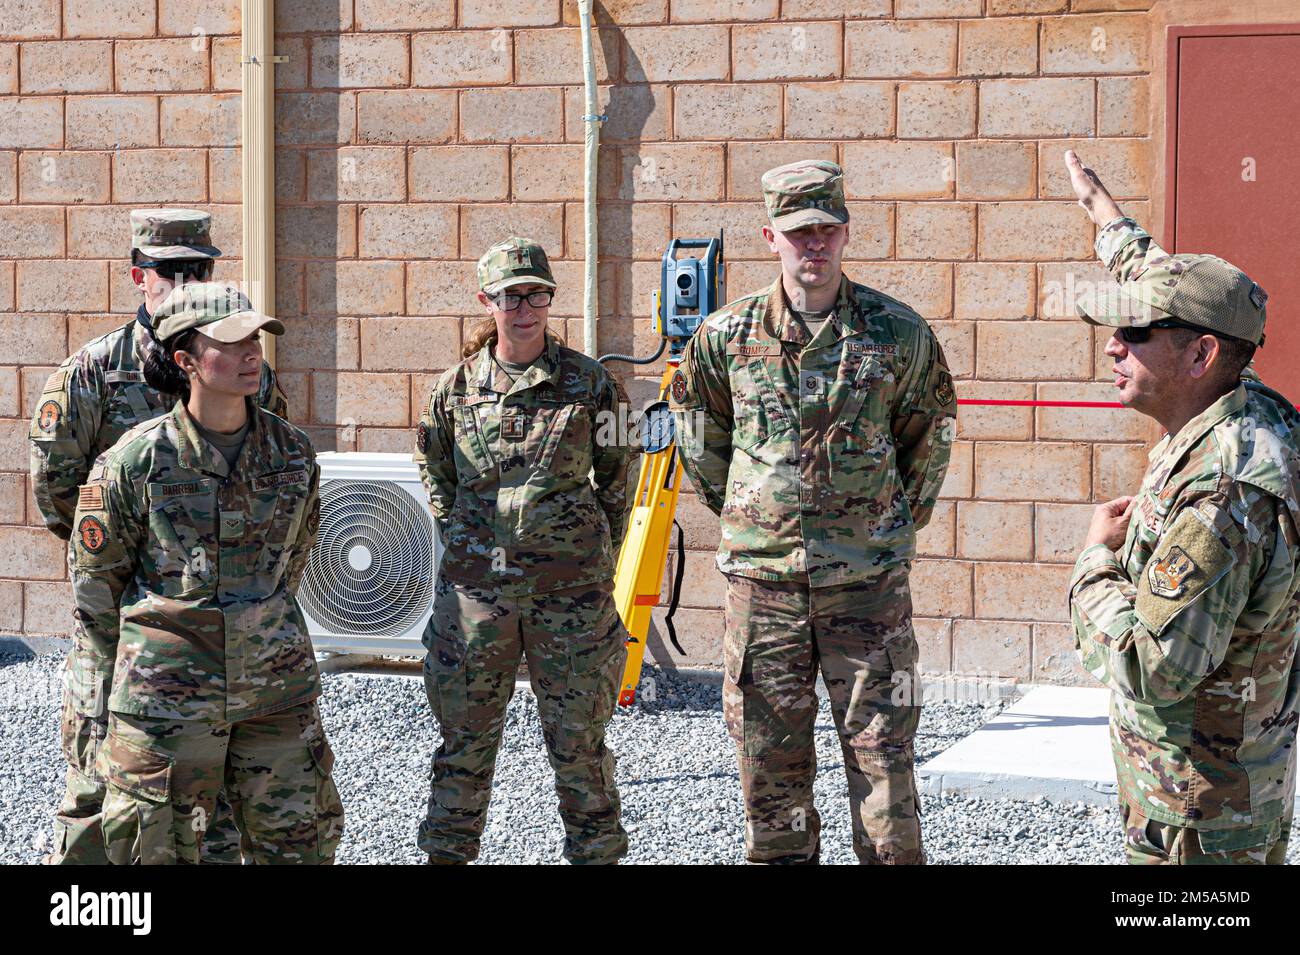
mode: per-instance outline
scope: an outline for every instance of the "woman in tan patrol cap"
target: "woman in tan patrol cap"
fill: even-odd
[[[107,783],[102,822],[106,853],[113,863],[194,863],[223,783],[244,840],[245,859],[260,863],[331,863],[342,829],[342,807],[330,774],[333,760],[318,714],[319,677],[303,617],[294,596],[319,523],[318,467],[307,435],[253,402],[261,376],[260,331],[282,334],[281,322],[255,312],[239,290],[212,282],[178,286],[153,316],[163,352],[144,368],[150,385],[178,397],[170,413],[129,430],[95,465],[81,490],[74,520],[70,560],[77,621],[74,640],[112,679],[108,732],[96,767]]]
[[[445,547],[438,576],[433,616],[424,636],[426,689],[443,738],[433,761],[432,791],[418,841],[433,863],[464,863],[477,858],[502,729],[521,657],[526,658],[552,767],[565,831],[564,857],[574,863],[615,863],[627,850],[611,754],[604,742],[625,657],[626,633],[612,601],[614,561],[630,511],[626,475],[637,449],[628,445],[616,425],[622,390],[600,363],[563,345],[548,330],[549,307],[556,284],[543,248],[529,239],[510,238],[491,247],[478,262],[479,302],[488,315],[470,334],[462,361],[438,380],[418,428],[416,456]]]

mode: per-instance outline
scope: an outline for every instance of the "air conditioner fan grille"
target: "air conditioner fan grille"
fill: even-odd
[[[321,526],[297,597],[303,606],[322,626],[334,633],[357,636],[390,636],[404,633],[426,613],[431,600],[434,552],[432,523],[427,510],[405,492],[386,483],[349,480],[329,480],[321,483]]]

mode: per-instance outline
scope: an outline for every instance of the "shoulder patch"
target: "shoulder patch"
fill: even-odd
[[[681,407],[686,401],[688,394],[688,385],[686,376],[684,371],[679,367],[674,372],[670,382],[669,391],[670,397],[674,406]]]
[[[63,411],[62,406],[58,400],[48,399],[41,403],[37,419],[37,426],[41,432],[48,434],[53,432],[57,427],[62,417]]]
[[[1188,579],[1199,569],[1194,561],[1180,546],[1174,545],[1161,559],[1152,561],[1148,568],[1148,580],[1152,593],[1158,596],[1173,599],[1178,597],[1186,590]]]
[[[427,453],[428,447],[428,426],[423,420],[418,424],[416,438],[416,443],[418,451],[422,454]]]
[[[1224,516],[1202,515],[1200,507],[1188,506],[1179,510],[1158,542],[1154,553],[1138,582],[1135,610],[1142,622],[1155,634],[1160,634],[1174,617],[1192,604],[1230,569],[1235,561],[1235,555],[1223,538],[1228,528],[1219,526]]]
[[[934,393],[936,401],[940,404],[945,406],[951,404],[955,398],[955,394],[952,377],[948,371],[944,370],[940,372],[938,384],[937,382]]]
[[[82,547],[86,552],[93,555],[101,552],[107,543],[108,537],[106,528],[102,521],[94,516],[86,516],[79,522],[77,531],[79,540]]]

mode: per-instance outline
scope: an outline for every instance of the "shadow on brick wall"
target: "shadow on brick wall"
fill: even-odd
[[[341,420],[338,398],[338,369],[355,367],[354,356],[340,354],[342,340],[354,345],[341,331],[339,293],[340,261],[354,258],[356,249],[340,247],[340,228],[355,232],[344,214],[355,215],[356,205],[344,206],[339,187],[341,179],[360,174],[354,161],[341,154],[354,141],[356,92],[338,86],[338,55],[329,56],[331,43],[336,51],[339,35],[353,28],[350,13],[340,16],[337,4],[313,4],[307,18],[283,18],[277,8],[276,48],[292,58],[307,59],[307,49],[323,43],[327,56],[313,54],[310,75],[305,62],[280,64],[275,98],[276,184],[277,315],[285,322],[286,332],[279,344],[278,363],[280,377],[289,401],[290,420],[306,429],[317,451],[355,451],[357,423]]]

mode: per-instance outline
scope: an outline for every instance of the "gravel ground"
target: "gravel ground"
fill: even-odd
[[[625,824],[631,835],[630,863],[743,863],[743,814],[733,748],[722,721],[720,687],[655,672],[656,699],[615,715],[608,736],[617,755]],[[422,863],[413,838],[427,798],[430,757],[439,739],[418,678],[337,673],[326,675],[321,711],[336,755],[335,777],[347,810],[347,828],[337,861],[343,863]],[[1116,809],[1022,800],[988,800],[948,795],[922,798],[926,848],[932,863],[1121,863]],[[0,656],[0,862],[35,863],[48,848],[52,814],[62,790],[62,765],[57,736],[60,655]],[[487,863],[558,862],[563,837],[532,694],[521,690],[510,704],[480,861]],[[853,863],[843,765],[828,706],[823,699],[816,727],[820,766],[814,793],[823,818],[823,863]],[[917,741],[918,763],[933,757],[996,714],[1000,704],[927,703]]]

